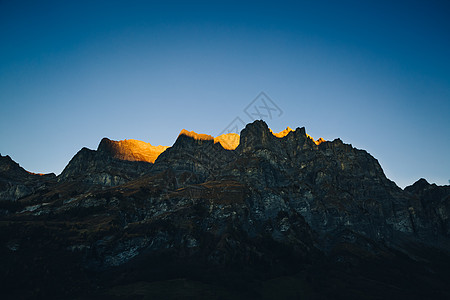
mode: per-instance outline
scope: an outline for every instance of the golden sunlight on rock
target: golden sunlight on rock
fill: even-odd
[[[239,144],[240,140],[240,138],[239,134],[233,133],[229,133],[227,134],[223,134],[215,138],[214,137],[214,142],[217,143],[219,142],[222,146],[223,148],[228,150],[232,150],[236,149]]]
[[[212,136],[207,134],[199,134],[193,131],[188,131],[183,129],[178,136],[184,135],[192,138],[196,140],[210,140],[215,142],[213,143],[220,143],[223,148],[229,150],[235,150],[238,146],[240,142],[240,135],[235,133],[223,134],[217,137]],[[269,128],[270,132],[277,138],[282,138],[288,135],[289,133],[294,131],[292,128],[288,127],[285,130],[275,133]],[[326,141],[322,138],[319,138],[317,141],[309,135],[307,133],[306,136],[310,139],[317,145],[318,145]]]
[[[275,136],[279,138],[281,138],[287,135],[288,134],[290,133],[288,132],[295,131],[289,127],[286,128],[286,129],[277,133],[274,133],[270,128],[271,133]]]
[[[111,141],[110,148],[111,146],[112,153],[115,158],[124,160],[133,161],[143,161],[147,162],[154,163],[158,156],[168,148],[167,146],[153,146],[149,143],[137,140],[131,139],[125,139],[127,140],[115,141]]]
[[[318,145],[322,143],[326,141],[321,137],[322,138],[320,138],[316,141],[314,142]]]
[[[213,143],[220,143],[223,148],[228,150],[232,150],[236,149],[239,144],[240,138],[239,134],[233,133],[223,134],[219,136],[214,138],[213,136],[205,134],[199,134],[193,131],[188,131],[184,129],[180,132],[179,136],[180,135],[183,135],[194,138],[196,140],[210,140],[215,142]]]
[[[320,145],[322,143],[326,141],[322,138],[319,138],[317,141],[312,137],[310,135],[306,134],[308,138],[310,138],[316,145]]]
[[[184,129],[180,132],[179,137],[180,135],[184,135],[190,137],[191,137],[197,140],[214,140],[214,137],[210,135],[204,134],[199,134],[193,131],[188,131]]]
[[[272,134],[278,138],[282,138],[286,136],[290,133],[290,132],[295,131],[289,127],[286,128],[286,129],[277,133],[275,133],[270,129],[269,129]],[[322,138],[318,138],[320,139],[316,140],[312,137],[310,135],[306,134],[307,137],[313,141],[316,145],[320,145],[322,143],[326,141]]]
[[[43,176],[47,174],[41,173],[37,173],[26,171],[28,174],[33,175]]]

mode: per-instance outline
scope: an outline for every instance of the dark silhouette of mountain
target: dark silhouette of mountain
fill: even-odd
[[[431,185],[423,179],[403,190],[386,177],[378,161],[365,151],[357,149],[337,139],[333,141],[315,140],[306,134],[305,128],[290,129],[274,134],[263,121],[254,121],[241,132],[239,145],[234,135],[217,138],[183,130],[172,147],[155,156],[147,144],[102,140],[96,151],[82,148],[58,177],[50,176],[25,194],[11,194],[12,187],[27,181],[30,175],[11,160],[2,157],[0,195],[6,195],[1,202],[0,236],[3,244],[0,251],[2,292],[5,298],[148,299],[448,299],[450,292],[449,186]],[[154,162],[144,161],[143,157],[151,157]]]

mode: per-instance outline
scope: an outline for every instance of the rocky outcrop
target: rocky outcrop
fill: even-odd
[[[15,162],[8,156],[4,156],[0,155],[0,201],[14,201],[37,192],[39,190],[45,189],[49,182],[53,181],[56,177],[55,174],[37,174],[26,171]]]
[[[412,199],[411,201],[413,204],[410,209],[414,220],[416,220],[417,225],[421,230],[424,226],[427,230],[424,234],[432,235],[438,232],[443,233],[446,237],[450,237],[450,186],[438,186],[435,184],[429,184],[426,180],[422,178],[412,185],[405,188],[405,192],[409,194]]]
[[[180,186],[191,184],[201,183],[210,177],[214,177],[219,169],[224,167],[228,163],[236,157],[233,151],[227,150],[222,146],[220,142],[216,142],[212,136],[182,130],[179,135],[173,146],[169,148],[158,157],[152,169],[153,174],[166,170],[172,170],[176,173],[179,180]]]
[[[119,141],[113,141],[107,138],[103,138],[98,147],[97,151],[107,154],[115,159],[131,161],[141,161],[145,162],[154,163],[158,156],[168,148],[167,146],[153,146],[149,143],[146,143],[138,140],[130,139],[123,140]]]
[[[227,150],[232,150],[236,149],[239,144],[240,138],[240,137],[238,134],[234,133],[227,133],[229,134],[225,134],[219,135],[220,136],[214,138],[215,143],[220,143],[223,148]]]
[[[79,181],[87,183],[106,187],[119,185],[141,176],[147,173],[151,170],[152,164],[148,162],[124,160],[116,157],[123,157],[122,154],[127,155],[125,151],[119,153],[114,151],[114,143],[107,143],[104,138],[99,146],[97,151],[84,148],[79,151],[71,160],[64,170],[58,177],[58,182]],[[110,145],[111,147],[107,146],[106,144]]]

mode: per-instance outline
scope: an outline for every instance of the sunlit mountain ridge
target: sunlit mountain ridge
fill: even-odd
[[[168,148],[168,146],[154,146],[149,143],[137,140],[131,139],[127,139],[118,141],[114,141],[107,138],[104,138],[97,149],[107,151],[115,158],[123,160],[134,161],[142,161],[147,162],[154,163],[158,156]]]
[[[104,138],[100,144],[99,149],[105,150],[111,153],[113,157],[123,160],[132,161],[142,161],[152,163],[154,163],[160,154],[164,152],[170,146],[160,146],[162,145],[154,146],[148,142],[132,139],[128,139],[116,141]],[[193,132],[183,129],[179,134],[179,136],[183,135],[198,140],[210,140],[220,144],[225,150],[233,150],[237,148],[240,142],[240,135],[236,133],[227,133],[214,137],[211,135]],[[295,130],[288,127],[286,129],[276,133],[271,130],[270,131],[273,135],[279,138],[283,138]],[[306,135],[317,145],[325,141],[322,137],[317,141],[309,135]]]

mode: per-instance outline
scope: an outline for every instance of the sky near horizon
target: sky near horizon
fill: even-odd
[[[442,185],[450,182],[450,1],[343,1],[188,1],[0,1],[0,154],[9,155],[25,169],[34,172],[59,174],[73,156],[83,147],[95,149],[102,138],[141,140],[156,145],[172,145],[182,128],[215,136],[262,117],[275,132],[291,127],[305,127],[308,134],[330,140],[338,138],[370,153],[379,161],[388,177],[403,188],[421,178]]]

